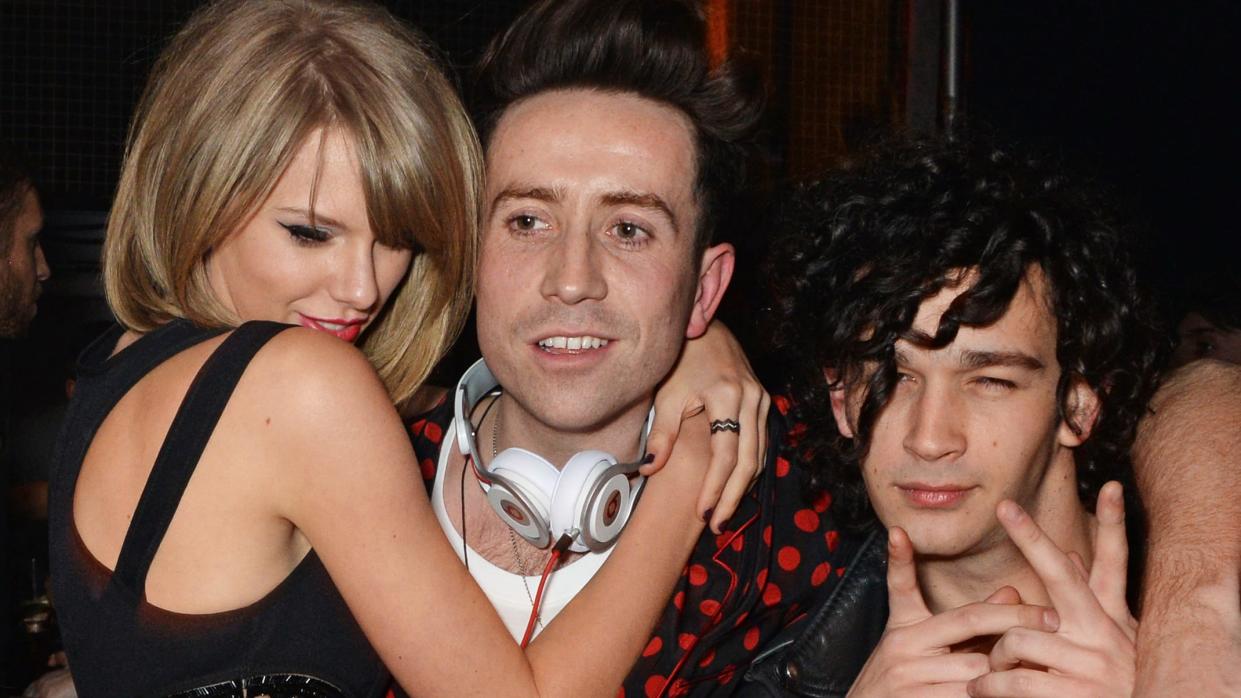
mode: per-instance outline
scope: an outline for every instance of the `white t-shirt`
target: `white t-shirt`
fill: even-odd
[[[460,558],[468,553],[469,571],[486,595],[514,639],[519,642],[524,635],[532,609],[531,599],[535,596],[543,569],[530,576],[515,574],[494,565],[472,548],[463,547],[461,536],[455,529],[445,509],[443,491],[444,481],[452,451],[456,446],[456,419],[447,427],[440,449],[438,464],[431,497],[431,504],[443,531]],[[570,564],[558,568],[551,573],[546,583],[535,636],[584,588],[611,553],[611,547],[601,553],[587,552]]]

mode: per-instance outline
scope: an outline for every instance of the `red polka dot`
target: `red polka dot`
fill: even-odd
[[[717,551],[721,550],[731,542],[730,540],[734,534],[730,531],[725,531],[715,537],[715,546]]]
[[[797,527],[803,531],[808,532],[813,532],[820,526],[820,520],[819,515],[811,509],[801,509],[794,514],[794,522]]]
[[[763,569],[758,572],[756,579],[758,587],[762,588],[766,584],[768,576],[768,569]]]
[[[662,648],[662,639],[657,636],[656,637],[652,637],[648,644],[644,649],[642,653],[642,657],[650,657],[658,653]]]
[[[678,678],[673,683],[669,690],[668,694],[670,698],[678,698],[682,696],[688,695],[690,687],[689,682],[683,678]]]
[[[433,422],[428,422],[424,432],[424,436],[436,444],[441,443],[443,438],[443,430],[439,425]]]
[[[838,577],[842,577],[843,576],[845,572],[845,568],[843,567],[839,567],[835,570],[837,578]]]
[[[796,569],[800,563],[801,557],[800,552],[795,548],[791,546],[785,546],[778,552],[778,563],[782,569],[790,572]]]
[[[817,587],[823,584],[826,580],[831,570],[831,566],[825,562],[816,566],[812,573],[811,580],[812,586]]]
[[[825,511],[830,507],[832,499],[830,493],[823,491],[817,496],[812,505],[812,508],[817,512],[821,513]]]
[[[765,546],[771,546],[772,542],[772,527],[773,526],[769,525],[764,528],[762,536]]]
[[[782,598],[782,592],[776,584],[772,583],[767,585],[763,593],[763,600],[766,605],[773,606],[779,603]]]
[[[738,534],[731,543],[731,546],[734,551],[738,552],[742,551],[744,544],[744,536]]]
[[[424,429],[427,419],[419,419],[409,425],[409,429],[412,434],[416,435],[420,435],[420,432]]]
[[[808,429],[806,424],[798,421],[791,426],[787,434],[787,439],[791,444],[796,445],[805,435]]]
[[[787,415],[790,408],[790,402],[788,398],[781,395],[777,395],[772,398],[772,401],[781,415]]]
[[[790,464],[788,460],[782,457],[777,457],[775,463],[775,470],[777,477],[785,477],[788,473],[790,469]]]
[[[724,667],[718,678],[718,682],[721,684],[726,684],[731,682],[735,675],[736,667],[730,664]]]
[[[646,681],[644,685],[644,692],[648,698],[656,698],[663,689],[667,679],[661,675],[651,675]]]
[[[681,633],[678,638],[678,644],[682,650],[688,650],[696,644],[697,640],[697,636],[691,633]]]
[[[839,545],[839,532],[835,530],[830,530],[825,534],[825,538],[828,549],[831,552],[835,552]]]
[[[759,628],[755,627],[751,627],[745,634],[743,641],[744,648],[751,651],[757,646],[760,636]]]
[[[713,618],[718,612],[720,608],[720,604],[718,601],[710,599],[705,599],[699,605],[699,609],[702,614]]]
[[[740,615],[734,623],[734,627],[738,627],[742,625],[748,616],[748,611],[740,614]]]
[[[622,685],[618,690],[615,698],[625,698],[625,693],[624,688]]]
[[[674,604],[678,611],[683,609],[685,595],[685,591],[678,591],[675,595],[673,600]]]
[[[698,666],[701,668],[705,668],[709,666],[715,659],[716,653],[715,649],[710,649],[700,661]]]
[[[421,474],[424,480],[433,480],[436,472],[436,464],[431,458],[425,458],[420,463],[420,468]]]
[[[701,565],[695,564],[690,566],[688,575],[690,583],[695,586],[702,586],[707,580],[707,570]]]

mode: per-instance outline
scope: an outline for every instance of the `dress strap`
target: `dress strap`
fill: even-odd
[[[142,595],[149,568],[205,447],[242,374],[256,353],[275,335],[290,326],[272,322],[248,322],[239,327],[216,348],[197,373],[169,428],[142,493],[118,557],[113,579]]]

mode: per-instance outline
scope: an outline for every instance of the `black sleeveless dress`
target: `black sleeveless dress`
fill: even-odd
[[[75,395],[58,443],[49,504],[52,590],[65,646],[79,696],[272,696],[382,696],[389,677],[313,550],[271,593],[245,608],[210,614],[180,614],[148,605],[144,594],[147,572],[203,450],[242,373],[256,352],[286,325],[262,322],[245,323],[221,344],[198,372],[168,431],[127,531],[114,571],[110,571],[87,551],[72,520],[74,490],[87,449],[104,418],[135,383],[166,359],[219,333],[176,320],[148,334],[109,359],[122,331],[114,327],[83,353]]]

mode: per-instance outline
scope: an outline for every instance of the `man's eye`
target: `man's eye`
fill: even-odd
[[[285,228],[293,239],[300,244],[313,244],[325,242],[331,237],[330,231],[320,228],[306,225],[296,224],[287,224],[281,223],[280,225]]]
[[[621,242],[627,245],[635,246],[644,243],[650,236],[649,232],[641,226],[635,223],[628,221],[622,221],[615,224],[612,228],[612,234]]]
[[[1016,387],[1016,384],[1011,381],[992,377],[983,376],[975,379],[975,382],[985,388],[995,390],[1010,390]]]
[[[1216,348],[1214,343],[1209,341],[1199,341],[1195,343],[1195,356],[1200,357],[1206,357],[1214,354]]]

